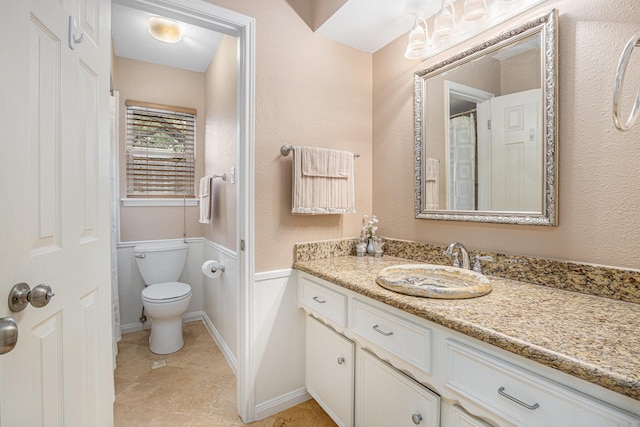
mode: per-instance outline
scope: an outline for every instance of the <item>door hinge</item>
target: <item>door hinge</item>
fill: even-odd
[[[243,239],[242,238],[240,244],[240,248],[243,252],[245,249],[245,240]]]
[[[490,119],[488,120],[487,121],[487,130],[491,130],[491,119]]]

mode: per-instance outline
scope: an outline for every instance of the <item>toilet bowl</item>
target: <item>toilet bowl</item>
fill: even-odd
[[[151,332],[149,340],[149,347],[152,352],[158,354],[169,354],[180,350],[184,344],[182,329],[182,316],[189,306],[192,294],[190,285],[177,281],[181,273],[186,260],[187,250],[187,244],[179,241],[144,244],[134,247],[134,256],[139,270],[146,286],[142,293],[142,300],[145,313],[151,320]]]
[[[152,320],[151,332],[149,340],[150,351],[157,354],[169,354],[180,350],[184,344],[182,329],[182,315],[188,308],[192,295],[190,286],[180,282],[169,282],[151,285],[142,290],[142,299],[145,312]]]

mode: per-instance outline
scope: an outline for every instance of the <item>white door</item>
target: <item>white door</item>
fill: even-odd
[[[451,163],[448,169],[451,175],[449,181],[452,185],[448,186],[452,191],[449,192],[450,198],[448,205],[450,209],[459,210],[476,210],[476,132],[475,119],[472,114],[471,116],[462,116],[456,117],[450,120],[449,146],[451,151],[449,157]]]
[[[542,212],[542,190],[543,186],[542,163],[542,132],[540,112],[541,92],[539,88],[493,98],[491,102],[492,125],[491,123],[492,155],[491,171],[492,175],[492,210],[507,211]]]
[[[0,317],[12,317],[17,321],[19,333],[16,348],[0,357],[0,423],[3,427],[22,426],[79,426],[112,425],[113,382],[111,368],[110,290],[109,281],[109,119],[110,1],[104,0],[3,0],[0,7],[0,169],[1,208],[0,221]],[[41,283],[47,283],[56,294],[45,307],[39,308],[29,305],[21,312],[9,311],[7,300],[11,288],[18,282],[27,282],[32,288]],[[73,51],[68,44],[69,15],[77,20],[76,40],[84,33],[82,41]]]

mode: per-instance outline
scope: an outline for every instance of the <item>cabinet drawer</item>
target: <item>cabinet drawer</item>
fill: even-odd
[[[425,372],[431,375],[431,330],[427,328],[385,311],[376,308],[354,299],[352,305],[352,327],[353,331],[377,345],[411,363]]]
[[[447,361],[445,385],[454,391],[519,426],[572,427],[606,427],[640,427],[640,419],[594,399],[538,376],[485,353],[452,340],[446,340]]]
[[[357,401],[356,426],[363,427],[388,427],[411,426],[436,427],[440,426],[440,397],[422,385],[379,359],[365,350],[360,350],[358,358],[356,397]]]
[[[320,284],[303,277],[299,280],[301,285],[300,294],[301,304],[317,314],[330,320],[341,326],[346,326],[347,322],[347,296],[338,292],[332,290]]]

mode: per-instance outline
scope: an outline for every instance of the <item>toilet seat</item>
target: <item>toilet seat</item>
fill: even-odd
[[[147,286],[142,292],[142,300],[153,303],[167,303],[180,301],[185,299],[191,297],[191,287],[187,284],[179,282],[168,282],[164,283],[160,283]]]

